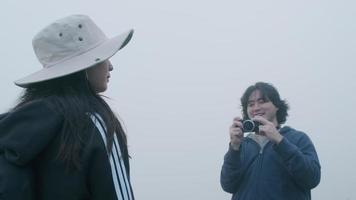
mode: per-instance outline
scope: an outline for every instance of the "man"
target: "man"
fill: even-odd
[[[260,82],[247,88],[242,97],[241,101],[243,112],[243,120],[236,116],[230,129],[230,142],[229,149],[225,156],[221,172],[221,186],[225,191],[233,194],[232,200],[307,200],[311,199],[310,190],[318,185],[320,181],[320,166],[317,154],[312,142],[306,134],[287,126],[280,127],[286,121],[288,106],[285,101],[281,100],[278,91],[271,84]],[[244,120],[252,120],[258,126],[258,130],[254,133],[250,132],[244,137],[247,127],[244,127]]]

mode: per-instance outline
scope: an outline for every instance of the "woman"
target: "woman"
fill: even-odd
[[[129,159],[126,136],[119,122],[108,105],[98,93],[105,92],[113,66],[108,59],[129,42],[133,33],[133,29],[109,40],[88,16],[80,15],[73,15],[58,20],[41,30],[33,39],[33,45],[36,55],[43,66],[43,69],[14,82],[19,86],[25,88],[24,92],[17,105],[7,113],[0,117],[0,150],[1,154],[0,165],[0,197],[4,199],[76,200],[82,199],[99,200],[129,200],[134,199],[129,176]]]

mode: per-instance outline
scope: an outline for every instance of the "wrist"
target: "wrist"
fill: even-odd
[[[230,143],[231,150],[232,148],[234,151],[238,151],[240,147],[240,144],[234,144]]]
[[[277,145],[282,141],[283,137],[282,135],[278,134],[275,140],[275,142]]]

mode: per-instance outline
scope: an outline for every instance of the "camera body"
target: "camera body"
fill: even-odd
[[[242,131],[245,132],[253,132],[258,133],[259,131],[259,127],[260,123],[259,122],[248,119],[246,120],[242,120],[242,124],[243,126]]]

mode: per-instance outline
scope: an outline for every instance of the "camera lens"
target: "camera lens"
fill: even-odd
[[[243,123],[243,132],[256,132],[260,131],[258,129],[259,123],[257,122],[252,121],[254,120],[244,120]]]

